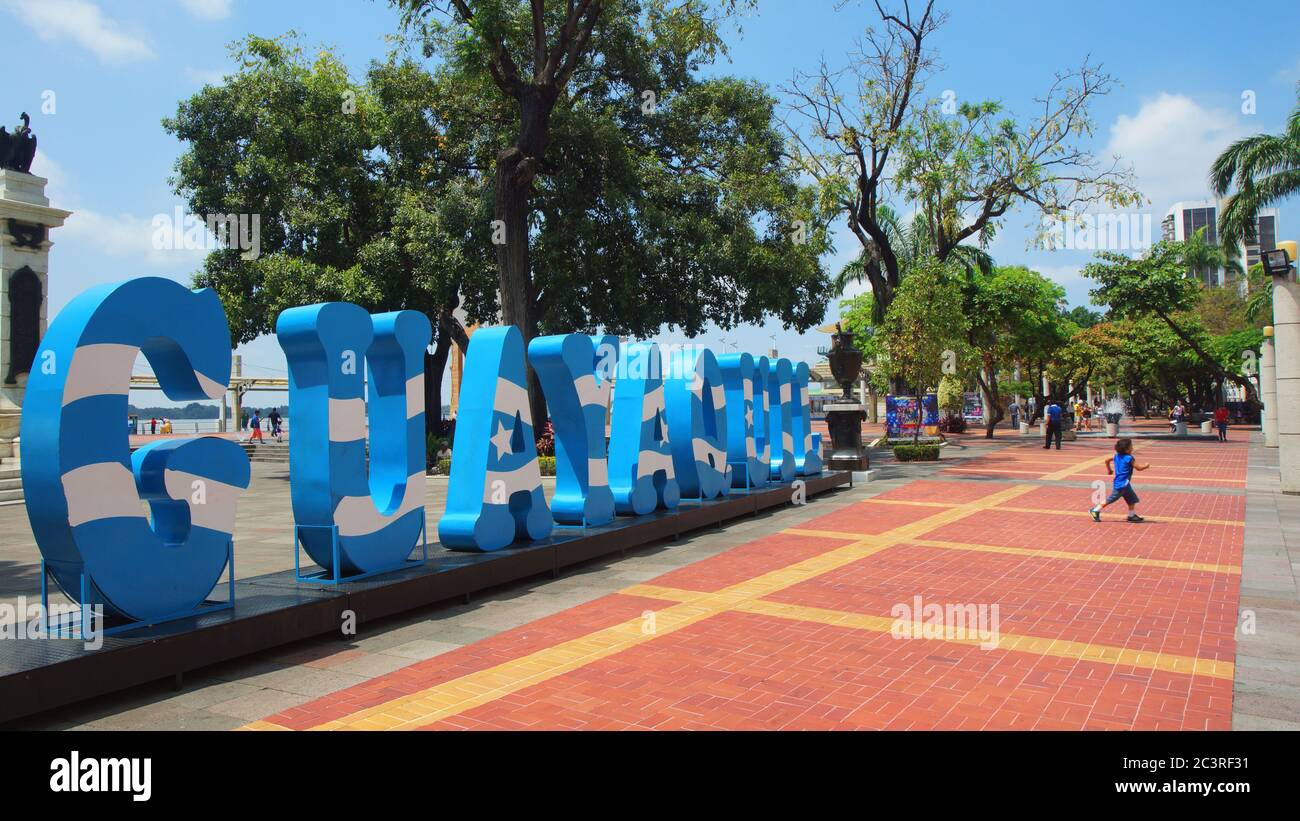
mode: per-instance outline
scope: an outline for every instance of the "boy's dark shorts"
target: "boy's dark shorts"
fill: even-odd
[[[1106,501],[1108,505],[1122,498],[1130,505],[1136,505],[1139,501],[1139,497],[1133,489],[1130,483],[1121,488],[1114,488]]]

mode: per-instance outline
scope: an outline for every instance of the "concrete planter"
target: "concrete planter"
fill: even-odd
[[[1202,434],[1213,434],[1213,420],[1207,420],[1202,422],[1200,427]]]
[[[1119,428],[1119,423],[1106,422],[1106,432],[1108,436],[1113,438],[1118,436]]]

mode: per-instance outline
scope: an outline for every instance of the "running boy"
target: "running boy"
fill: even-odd
[[[1094,521],[1100,522],[1102,509],[1122,498],[1126,501],[1128,508],[1127,521],[1137,523],[1145,521],[1135,510],[1139,500],[1131,484],[1133,470],[1142,471],[1150,468],[1150,464],[1137,465],[1132,454],[1133,444],[1131,438],[1120,438],[1115,445],[1116,456],[1107,459],[1106,466],[1108,475],[1114,473],[1113,491],[1102,505],[1093,507],[1089,511]]]

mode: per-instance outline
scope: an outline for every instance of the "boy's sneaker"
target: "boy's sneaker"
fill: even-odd
[[[1096,508],[1092,508],[1088,511],[1093,521],[1098,522],[1102,521],[1100,520],[1101,511]]]
[[[1145,519],[1139,515],[1135,514],[1127,516],[1127,521],[1133,523],[1141,523],[1145,521]]]

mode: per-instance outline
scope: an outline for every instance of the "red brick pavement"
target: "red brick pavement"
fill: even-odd
[[[1098,525],[1087,516],[1091,480],[1111,444],[1099,439],[1045,454],[1034,444],[1013,445],[977,460],[991,470],[1013,464],[1026,474],[989,474],[996,482],[949,470],[941,478],[920,480],[663,575],[654,580],[257,721],[249,727],[392,726],[443,729],[1226,729],[1231,725],[1232,673],[1244,512],[1245,447],[1240,443],[1146,443],[1138,458],[1153,463],[1152,473],[1199,480],[1196,493],[1144,488],[1144,473],[1136,481],[1149,521],[1133,526],[1114,514]],[[918,598],[925,603],[997,610],[997,645],[942,631],[917,638],[894,637],[892,620]],[[637,629],[648,610],[659,616],[662,631]],[[1070,484],[1027,484],[1022,478],[1051,476]]]

